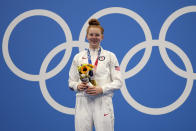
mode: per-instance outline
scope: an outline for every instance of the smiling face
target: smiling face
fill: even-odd
[[[90,48],[95,49],[99,48],[100,44],[100,43],[103,39],[103,34],[101,33],[101,29],[97,27],[90,27],[87,33],[87,39],[89,42],[89,46]]]

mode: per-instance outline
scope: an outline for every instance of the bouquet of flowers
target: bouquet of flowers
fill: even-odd
[[[80,66],[78,66],[78,70],[80,78],[80,79],[82,82],[89,83],[89,82],[94,86],[96,86],[97,85],[95,80],[94,79],[94,71],[93,73],[94,66],[91,64],[83,64]]]

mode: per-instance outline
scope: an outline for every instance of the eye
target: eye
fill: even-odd
[[[99,35],[101,34],[96,34],[97,37],[101,36]]]
[[[91,33],[88,35],[93,36],[93,33]]]

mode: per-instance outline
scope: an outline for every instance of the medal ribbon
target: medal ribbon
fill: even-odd
[[[98,60],[100,56],[101,52],[101,46],[98,51],[98,55],[94,65],[94,74],[95,74],[98,63]],[[89,48],[87,51],[88,59],[88,63],[91,64],[92,64],[90,52]]]

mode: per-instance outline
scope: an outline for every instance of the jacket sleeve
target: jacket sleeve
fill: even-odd
[[[69,74],[69,78],[68,83],[69,81],[69,87],[70,89],[75,91],[75,92],[79,91],[77,90],[77,86],[79,83],[79,79],[78,68],[77,55],[76,55],[73,60],[72,64],[70,68]]]
[[[102,86],[103,92],[103,94],[107,94],[113,92],[113,90],[120,89],[122,87],[123,81],[122,76],[119,65],[118,61],[115,55],[116,54],[111,53],[110,56],[110,76],[112,81],[109,83],[105,84]]]

